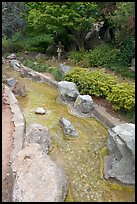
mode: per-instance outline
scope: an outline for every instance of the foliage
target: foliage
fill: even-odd
[[[8,37],[8,38],[12,38],[11,37],[15,32],[24,28],[25,24],[25,23],[20,14],[20,13],[25,12],[25,8],[23,2],[2,2],[2,35],[4,35]]]
[[[63,75],[59,68],[57,67],[48,67],[47,72],[53,74],[53,75],[55,79],[55,80],[60,81],[63,79]]]
[[[116,47],[111,47],[110,45],[106,44],[102,44],[98,46],[95,49],[91,50],[90,49],[89,56],[89,62],[90,66],[94,67],[101,66],[117,61],[117,56],[119,52],[119,49],[114,48]]]
[[[4,36],[2,38],[2,53],[5,54],[11,53],[15,53],[19,51],[24,50],[25,47],[23,42],[21,40],[19,41],[15,41],[12,37],[11,39],[7,39],[7,38],[8,37]]]
[[[117,57],[118,61],[123,63],[123,65],[126,64],[124,65],[130,66],[131,64],[131,62],[135,55],[135,42],[133,36],[132,38],[130,37],[131,38],[128,37],[125,41],[123,45],[122,45],[120,49],[119,56]]]
[[[31,68],[36,71],[41,72],[43,72],[52,73],[55,78],[55,80],[59,81],[62,80],[63,76],[59,68],[57,67],[51,67],[47,64],[46,63],[42,64],[44,63],[39,63],[34,60],[33,60],[27,59],[29,60],[24,60],[23,63],[24,65],[29,67],[30,68]]]
[[[119,42],[124,42],[127,37],[133,37],[135,34],[135,2],[116,2],[116,8],[113,12],[109,13],[106,17],[111,25],[116,26],[118,28],[116,34],[116,41]]]
[[[24,65],[29,67],[30,68],[31,68],[36,71],[41,72],[46,72],[47,68],[48,68],[48,64],[42,64],[38,63],[34,60],[27,59],[29,60],[24,60],[23,63]]]
[[[68,55],[68,59],[70,62],[71,63],[75,65],[79,65],[83,67],[90,67],[89,60],[89,52],[87,51],[81,50],[79,51],[70,51]]]
[[[81,61],[83,60],[87,67],[96,67],[101,66],[117,61],[117,56],[119,53],[119,49],[117,49],[105,43],[106,44],[102,43],[104,44],[99,45],[95,48],[93,50],[87,51],[78,51],[80,52],[73,51],[69,53],[70,58],[74,60],[75,63],[78,63],[79,66]]]
[[[112,88],[111,92],[108,94],[107,99],[108,101],[112,102],[113,106],[113,107],[115,110],[119,110],[123,108],[123,109],[130,110],[135,106],[135,86],[134,84],[122,83],[121,84],[117,84],[114,86]]]
[[[120,62],[115,63],[117,62],[113,63],[111,63],[107,65],[105,65],[105,67],[115,72],[115,73],[120,74],[123,78],[127,77],[125,78],[135,79],[135,72],[134,72],[130,70],[128,70],[130,69],[126,66],[122,64],[124,63]]]
[[[74,68],[74,69],[65,75],[65,80],[74,82],[77,86],[79,90],[80,93],[83,94],[94,95],[98,97],[103,97],[107,99],[108,101],[112,102],[114,110],[131,110],[134,108],[135,104],[135,88],[134,84],[122,83],[118,84],[116,78],[108,74],[100,72],[101,71],[95,71],[91,72],[86,69],[82,68]]]
[[[116,84],[116,77],[112,77],[111,75],[103,73],[100,71],[99,70],[91,72],[86,69],[80,68],[74,68],[73,70],[65,75],[65,80],[74,82],[77,85],[80,92],[82,94],[94,95],[99,97],[104,97],[104,98],[110,93],[113,86],[114,85]]]
[[[47,32],[45,33],[50,34],[52,33],[55,37],[59,35],[61,34],[59,33],[65,33],[66,35],[66,32],[73,35],[74,41],[77,45],[79,49],[83,48],[85,35],[91,28],[92,27],[92,23],[96,21],[97,15],[96,8],[97,10],[97,4],[93,2],[62,2],[28,2],[27,4],[26,2],[28,16],[27,14],[26,19],[31,29],[38,30],[42,33]]]

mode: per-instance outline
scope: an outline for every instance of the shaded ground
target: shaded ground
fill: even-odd
[[[5,102],[2,106],[2,202],[8,202],[10,200],[9,185],[9,177],[10,165],[9,163],[10,153],[12,149],[13,139],[14,125],[12,121],[12,115],[11,110],[9,106],[10,105]]]

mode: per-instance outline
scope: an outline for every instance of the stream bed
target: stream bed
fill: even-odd
[[[9,77],[13,77],[17,79],[26,85],[27,93],[27,97],[18,97],[19,104],[26,121],[26,126],[32,123],[39,123],[44,126],[48,128],[52,136],[53,149],[50,153],[50,157],[58,163],[65,171],[69,181],[69,191],[65,201],[68,202],[135,202],[135,190],[134,186],[126,186],[109,180],[105,180],[103,176],[103,156],[108,153],[107,146],[107,129],[100,123],[96,119],[92,118],[83,118],[77,117],[71,114],[67,105],[64,105],[57,102],[58,92],[57,88],[53,88],[46,84],[41,82],[36,82],[28,79],[20,77],[18,73],[12,70],[7,69],[6,74]],[[68,139],[64,137],[63,132],[59,124],[59,119],[63,117],[67,118],[74,126],[79,132],[79,136],[74,139]],[[35,109],[38,107],[42,107],[47,110],[45,115],[41,115],[35,114]]]

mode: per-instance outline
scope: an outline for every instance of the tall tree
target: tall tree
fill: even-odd
[[[72,35],[74,41],[78,47],[80,49],[84,48],[84,43],[85,37],[88,31],[92,28],[92,24],[97,20],[98,16],[97,8],[97,4],[94,2],[42,2],[28,2],[30,3],[25,3],[27,4],[28,12],[27,20],[29,24],[30,27],[36,30],[39,30],[40,32],[51,33],[55,36],[57,36],[61,33],[62,33],[66,34],[66,30],[70,35]]]
[[[25,7],[23,3],[21,2],[2,2],[2,34],[8,37],[10,37],[18,30],[23,28],[25,24],[25,23],[22,18],[21,19],[20,13],[25,11]]]

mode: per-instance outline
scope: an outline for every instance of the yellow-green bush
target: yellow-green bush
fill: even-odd
[[[99,70],[95,71],[92,72],[85,68],[86,69],[80,68],[74,68],[73,70],[65,75],[65,80],[74,82],[77,85],[80,92],[82,94],[94,95],[100,97],[105,97],[111,92],[112,86],[116,84],[116,77],[112,77],[111,75],[104,73],[103,73],[100,71]]]
[[[134,108],[135,104],[135,86],[134,84],[122,83],[120,84],[116,84],[112,89],[107,98],[108,101],[112,102],[113,105],[112,106],[114,110],[121,110],[119,109],[132,110],[130,109]]]
[[[122,109],[127,110],[131,110],[135,105],[135,88],[134,84],[129,85],[128,83],[122,83],[118,84],[117,82],[117,78],[109,74],[103,73],[102,72],[98,70],[92,72],[85,68],[74,68],[74,69],[65,75],[65,80],[74,82],[77,86],[80,93],[83,94],[94,95],[98,97],[103,97],[107,99],[108,101],[112,102],[113,106],[112,106],[114,110],[118,110]]]

